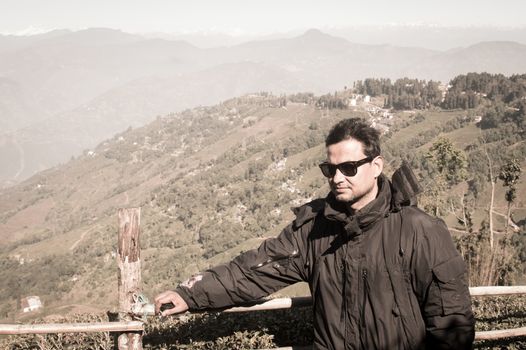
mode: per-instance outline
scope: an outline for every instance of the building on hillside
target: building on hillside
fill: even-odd
[[[371,127],[372,127],[379,131],[382,135],[387,133],[388,131],[389,133],[389,128],[387,125],[380,123],[375,120],[373,120],[372,124],[371,122]]]
[[[14,260],[15,259],[20,265],[24,265],[25,261],[25,259],[19,254],[15,254],[11,256]]]
[[[29,297],[22,298],[21,301],[21,308],[24,313],[31,312],[40,309],[42,306],[41,300],[40,300],[39,296],[27,296]]]

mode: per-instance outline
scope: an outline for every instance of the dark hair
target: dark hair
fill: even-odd
[[[379,135],[381,134],[375,129],[363,120],[359,118],[348,118],[340,121],[332,127],[325,141],[327,147],[345,140],[354,139],[362,143],[365,155],[369,157],[375,157],[381,154]]]

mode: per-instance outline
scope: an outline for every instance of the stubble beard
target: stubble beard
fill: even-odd
[[[373,185],[361,194],[359,193],[357,194],[351,189],[343,193],[338,193],[336,189],[332,191],[337,201],[344,203],[351,207],[356,203],[358,202],[372,193],[375,189],[374,185]]]
[[[337,201],[345,203],[349,203],[351,204],[355,202],[356,198],[352,192],[348,193],[335,193],[333,192]]]
[[[337,188],[334,188],[332,191],[337,201],[344,203],[348,203],[351,204],[355,202],[358,199],[355,193],[352,189],[348,188],[342,193],[343,192],[338,192]]]

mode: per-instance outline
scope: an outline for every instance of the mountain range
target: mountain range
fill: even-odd
[[[357,80],[373,77],[397,78],[404,77],[439,80],[445,83],[454,76],[472,71],[509,74],[526,72],[526,45],[515,42],[482,42],[469,46],[443,51],[412,47],[360,44],[313,29],[292,38],[258,40],[227,47],[200,48],[184,41],[151,38],[109,29],[99,28],[74,32],[61,30],[28,37],[0,36],[0,182],[5,186],[16,183],[40,171],[64,162],[129,127],[135,128],[144,125],[157,117],[200,105],[211,105],[245,93],[267,91],[277,94],[307,91],[320,94],[351,86]]]

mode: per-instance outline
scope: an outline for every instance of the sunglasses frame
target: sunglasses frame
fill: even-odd
[[[334,177],[337,169],[345,176],[351,177],[357,175],[358,169],[361,165],[369,163],[375,159],[369,156],[357,161],[350,161],[344,162],[337,164],[333,164],[326,162],[319,164],[320,169],[325,177],[330,178]],[[350,166],[351,171],[349,173],[344,167]]]

